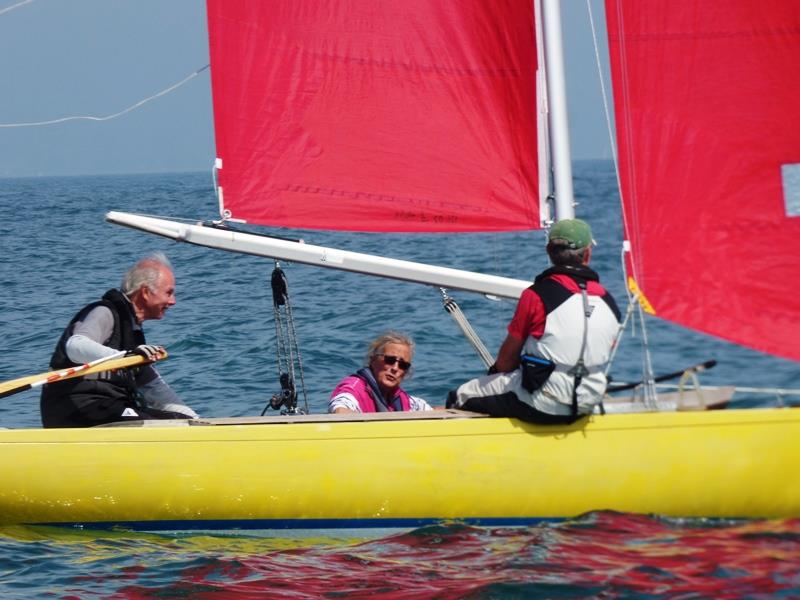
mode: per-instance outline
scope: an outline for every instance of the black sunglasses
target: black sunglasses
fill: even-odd
[[[400,369],[404,371],[408,371],[411,367],[411,363],[393,355],[389,355],[383,354],[383,362],[387,365],[391,366],[397,364]]]

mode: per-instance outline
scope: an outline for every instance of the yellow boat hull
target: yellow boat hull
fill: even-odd
[[[519,524],[572,517],[595,509],[691,517],[800,517],[800,409],[752,409],[683,413],[650,413],[595,416],[570,426],[534,426],[511,419],[461,418],[456,413],[442,413],[438,418],[365,416],[356,421],[334,416],[295,417],[283,419],[212,419],[191,425],[159,423],[155,426],[49,430],[0,430],[0,524],[78,524],[89,527],[119,526],[148,530],[166,529],[359,527],[408,526],[451,519],[484,524]]]

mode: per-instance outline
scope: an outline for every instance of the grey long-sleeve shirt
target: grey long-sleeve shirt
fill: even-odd
[[[104,306],[98,306],[88,313],[84,319],[75,323],[71,336],[66,343],[66,352],[69,359],[75,363],[82,364],[114,354],[117,350],[105,345],[113,334],[114,318],[110,309]],[[198,414],[185,404],[160,375],[152,364],[144,367],[136,379],[137,387],[143,397],[146,407],[183,414],[196,419]]]

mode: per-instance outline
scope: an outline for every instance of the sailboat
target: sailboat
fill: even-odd
[[[110,211],[106,220],[180,241],[218,249],[514,299],[530,282],[324,247],[253,232],[251,225],[379,231],[469,232],[540,228],[573,212],[558,0],[365,2],[357,0],[329,2],[207,0],[217,145],[218,222],[188,222]],[[40,524],[149,530],[410,527],[449,519],[485,525],[522,525],[605,509],[688,517],[800,517],[800,410],[766,409],[593,415],[569,426],[541,426],[458,411],[345,415],[287,415],[149,422],[86,429],[0,430],[0,524]],[[799,84],[800,10],[780,1],[680,8],[676,3],[606,0],[630,286],[658,316],[793,360],[800,360],[799,302],[787,289],[800,267],[789,251],[798,228],[797,169],[800,162],[800,134],[791,125]],[[748,121],[730,104],[745,101]],[[766,210],[757,218],[749,210],[754,203]],[[752,257],[758,272],[741,272]]]

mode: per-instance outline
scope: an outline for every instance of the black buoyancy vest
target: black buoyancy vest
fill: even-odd
[[[122,412],[125,407],[138,407],[138,394],[135,382],[137,372],[132,369],[122,369],[98,374],[96,379],[72,378],[43,385],[40,402],[42,422],[45,427],[65,427],[86,426],[115,420]],[[121,350],[131,350],[145,342],[143,333],[140,328],[136,328],[135,317],[129,302],[117,289],[106,292],[100,301],[87,305],[74,316],[62,335],[51,358],[51,369],[67,368],[75,364],[66,356],[66,343],[73,333],[75,323],[85,318],[90,311],[99,306],[105,306],[112,312],[114,323],[111,336],[104,345]]]
[[[541,299],[544,305],[546,314],[549,314],[564,302],[570,298],[574,293],[555,280],[550,276],[558,274],[566,275],[575,281],[578,285],[585,284],[589,281],[599,282],[599,277],[595,271],[585,266],[554,266],[544,271],[535,278],[534,284],[530,287]],[[615,300],[607,290],[601,297],[611,310],[619,323],[621,319],[621,314]]]
[[[74,362],[69,359],[66,353],[66,342],[72,336],[74,325],[85,318],[95,307],[106,306],[111,311],[114,318],[114,325],[112,335],[103,345],[119,350],[132,350],[141,344],[145,343],[143,332],[139,329],[134,329],[134,319],[129,302],[117,289],[111,289],[105,293],[101,300],[87,305],[74,316],[60,337],[50,361],[50,368],[54,370],[76,366]]]
[[[72,336],[75,323],[86,317],[97,306],[106,306],[112,313],[114,320],[112,335],[103,345],[119,350],[131,350],[146,342],[141,328],[134,328],[135,318],[129,301],[117,289],[111,289],[104,294],[101,300],[87,305],[76,314],[65,329],[51,358],[50,367],[54,370],[68,368],[77,365],[66,355],[66,342]],[[105,382],[125,389],[127,395],[133,398],[137,395],[134,380],[139,370],[134,369],[124,369],[113,372],[103,373],[97,377],[101,383]],[[83,377],[46,385],[44,391],[55,394],[76,393],[89,385],[83,385]]]

